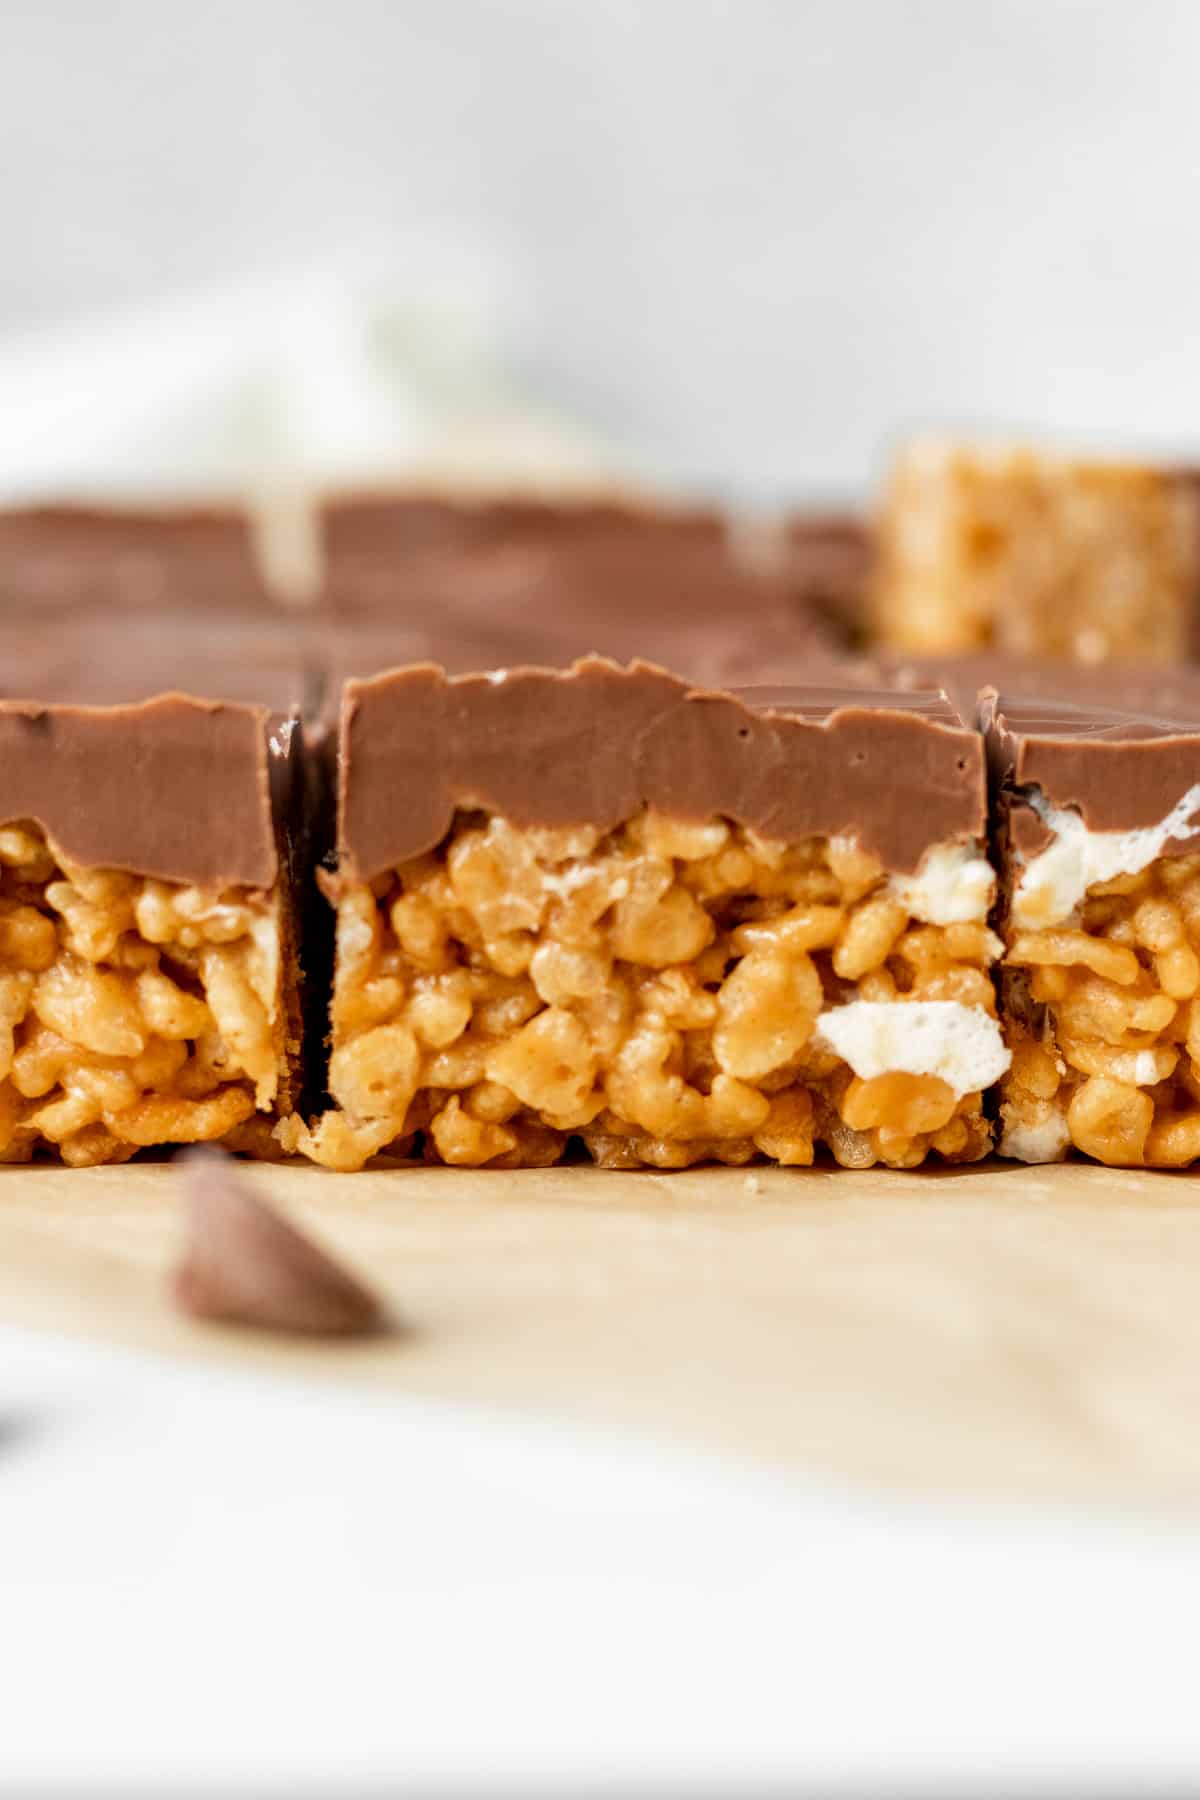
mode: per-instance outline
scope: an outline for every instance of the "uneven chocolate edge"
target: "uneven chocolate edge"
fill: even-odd
[[[877,705],[849,691],[832,703],[817,690],[767,690],[768,699],[699,689],[649,663],[620,666],[591,656],[565,671],[530,667],[454,678],[430,663],[347,684],[342,708],[338,781],[338,857],[342,877],[365,881],[443,841],[458,808],[482,808],[522,826],[589,825],[609,831],[648,805],[676,818],[700,821],[719,814],[769,837],[792,841],[815,835],[851,834],[891,871],[913,873],[932,844],[982,838],[986,825],[983,744],[940,699],[882,695]]]
[[[302,717],[273,717],[268,738],[271,798],[279,872],[277,878],[281,940],[281,991],[286,1043],[276,1113],[312,1112],[323,1091],[322,1043],[329,988],[313,992],[313,926],[324,927],[316,908],[317,888],[312,876],[321,820],[330,803]]]
[[[365,681],[401,668],[434,664],[453,676],[480,676],[488,671],[534,668],[566,672],[584,655],[624,664],[637,660],[668,667],[692,686],[719,691],[765,683],[793,687],[841,679],[840,659],[816,622],[802,617],[753,617],[731,605],[730,623],[715,630],[681,621],[623,625],[588,633],[559,627],[544,631],[500,617],[463,621],[430,620],[356,621],[347,629],[336,623],[328,632],[322,670],[326,679],[326,717],[336,727],[343,688],[348,681]]]
[[[213,890],[236,885],[269,891],[280,872],[271,789],[270,711],[170,693],[132,706],[92,707],[0,701],[0,819],[36,821],[69,860],[90,868],[109,868]],[[277,752],[286,761],[291,742]]]
[[[298,1108],[306,1117],[314,1117],[334,1104],[328,1091],[330,1011],[335,965],[336,916],[317,878],[318,870],[331,874],[336,866],[336,797],[338,785],[338,731],[320,716],[303,724],[304,853],[296,860],[302,878],[295,899],[300,929],[302,977],[298,1000],[303,1046],[302,1101]]]
[[[1090,831],[1126,832],[1152,825],[1164,818],[1200,777],[1200,732],[1175,721],[1105,708],[1009,697],[990,689],[981,694],[980,711],[992,781],[994,825],[1024,856],[1035,854],[1050,841],[1050,831],[1021,797],[1023,790],[1035,785],[1054,807],[1076,809]],[[1170,853],[1179,855],[1200,848],[1200,830],[1170,841]]]

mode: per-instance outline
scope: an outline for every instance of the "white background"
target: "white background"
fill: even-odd
[[[1198,7],[1181,0],[1096,4],[1094,0],[604,0],[212,0],[200,7],[173,0],[11,0],[0,8],[0,330],[12,333],[237,279],[368,256],[405,278],[448,277],[489,295],[508,356],[529,387],[669,474],[747,495],[856,493],[871,481],[888,438],[914,424],[945,421],[1045,427],[1178,451],[1200,448]]]

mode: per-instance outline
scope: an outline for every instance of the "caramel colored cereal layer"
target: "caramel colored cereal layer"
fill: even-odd
[[[1055,1160],[1073,1147],[1108,1165],[1175,1168],[1200,1158],[1200,855],[1162,857],[1141,872],[1091,886],[1074,920],[1047,929],[1012,931],[1007,950],[1005,980],[1013,1063],[1001,1089],[1002,1151],[1028,1161]]]
[[[602,1166],[678,1168],[706,1159],[741,1165],[759,1154],[782,1164],[807,1165],[821,1143],[846,1167],[915,1166],[932,1152],[952,1162],[978,1159],[991,1143],[978,1092],[961,1094],[939,1076],[886,1072],[861,1080],[822,1040],[816,1024],[822,1010],[856,998],[876,1002],[951,1001],[995,1015],[988,966],[999,946],[981,919],[934,926],[915,917],[879,864],[841,840],[774,843],[718,820],[696,827],[645,813],[614,831],[516,829],[502,819],[461,813],[444,845],[366,885],[327,880],[338,921],[329,1082],[334,1107],[311,1128],[284,1120],[279,1139],[329,1167],[354,1170],[379,1150],[460,1165],[511,1167],[553,1163],[576,1141]]]
[[[278,1101],[286,1051],[281,994],[281,925],[279,897],[236,889],[219,894],[117,872],[72,867],[35,826],[11,825],[0,829],[0,1161],[24,1162],[44,1147],[74,1166],[125,1161],[142,1147],[220,1139],[234,1144],[253,1140],[255,1111],[269,1112]]]

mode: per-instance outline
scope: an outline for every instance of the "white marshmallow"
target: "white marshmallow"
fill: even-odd
[[[1122,875],[1139,873],[1160,855],[1172,838],[1187,838],[1195,828],[1192,821],[1200,806],[1200,782],[1190,787],[1173,809],[1159,823],[1126,832],[1090,831],[1077,811],[1053,807],[1037,789],[1030,789],[1027,796],[1030,805],[1054,835],[1054,841],[1026,863],[1014,890],[1011,916],[1018,927],[1037,928],[1055,925],[1070,918],[1091,886]]]
[[[1035,1123],[1010,1126],[1004,1129],[998,1148],[999,1155],[1028,1164],[1053,1163],[1064,1159],[1071,1142],[1065,1114],[1055,1109]]]
[[[915,876],[894,876],[890,886],[911,915],[929,924],[944,925],[986,920],[995,889],[995,876],[991,866],[973,844],[934,845],[925,855]]]
[[[816,1040],[848,1063],[862,1080],[896,1072],[938,1076],[960,1096],[991,1086],[1008,1068],[1012,1058],[1002,1039],[999,1024],[981,1007],[950,1001],[877,1002],[855,1001],[822,1012],[816,1024]]]

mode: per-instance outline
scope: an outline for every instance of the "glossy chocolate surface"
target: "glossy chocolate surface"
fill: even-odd
[[[116,607],[33,618],[0,617],[0,818],[35,818],[70,861],[213,888],[235,885],[270,887],[277,870],[276,832],[290,819],[296,758],[295,731],[284,721],[306,701],[311,681],[302,631],[288,618],[177,612],[157,608]]]
[[[269,731],[271,723],[267,710],[205,702],[173,694],[137,705],[96,708],[0,701],[0,820],[35,820],[69,860],[90,867],[103,867],[215,889],[236,884],[268,889],[274,882],[278,861],[272,811]]]
[[[350,879],[367,879],[441,842],[458,808],[482,808],[522,825],[592,825],[609,830],[647,805],[688,821],[724,815],[764,835],[791,841],[811,835],[851,834],[890,869],[911,873],[931,844],[982,836],[986,820],[982,743],[940,695],[870,695],[848,689],[747,688],[736,694],[704,691],[646,662],[625,667],[588,657],[567,671],[516,667],[500,674],[451,678],[435,666],[403,669],[348,686],[341,715],[338,859]]]
[[[1122,711],[1186,722],[1200,719],[1200,667],[1190,665],[1112,664],[1093,666],[990,649],[954,654],[914,654],[877,648],[841,663],[846,677],[873,686],[894,686],[904,690],[944,688],[967,718],[977,713],[977,696],[992,688],[1007,696],[1075,708]]]

